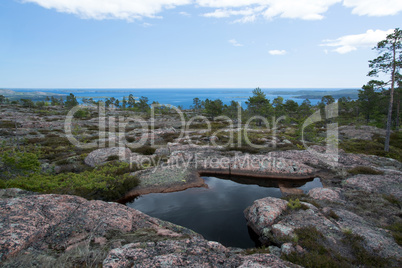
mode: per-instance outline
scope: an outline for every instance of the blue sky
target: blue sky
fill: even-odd
[[[391,30],[402,26],[402,0],[205,0],[1,0],[0,5],[0,87],[6,88],[234,88],[359,88],[368,81],[368,61],[378,55],[371,48]]]

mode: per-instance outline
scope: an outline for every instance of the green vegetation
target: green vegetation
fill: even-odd
[[[375,255],[367,251],[364,247],[364,238],[361,236],[354,233],[350,231],[346,231],[342,234],[344,235],[342,242],[350,247],[354,256],[354,258],[351,263],[355,265],[359,265],[359,266],[363,265],[366,267],[389,267],[389,262],[388,260]]]
[[[90,113],[88,109],[82,109],[78,110],[78,111],[74,113],[74,118],[80,118],[80,119],[89,117],[90,115]]]
[[[375,48],[380,54],[377,58],[371,60],[369,66],[371,70],[368,75],[377,77],[379,73],[390,74],[390,82],[386,83],[382,81],[378,82],[383,85],[390,84],[391,87],[389,91],[389,102],[387,114],[386,133],[386,137],[384,149],[388,153],[390,149],[390,139],[392,120],[392,114],[393,110],[394,98],[395,85],[396,83],[400,84],[399,80],[401,79],[399,71],[400,71],[402,64],[402,30],[396,28],[393,33],[387,35],[386,39],[379,42]],[[397,121],[399,125],[399,111],[398,109]]]
[[[298,264],[304,267],[320,268],[323,267],[350,267],[346,259],[342,258],[339,254],[330,251],[325,245],[326,241],[322,233],[312,226],[295,229],[295,233],[298,238],[298,244],[307,251],[303,253],[294,252],[288,255],[282,255],[282,259],[289,261],[293,263]]]
[[[77,105],[78,105],[78,101],[77,101],[75,96],[73,95],[75,94],[70,93],[66,98],[66,100],[64,104],[67,108],[71,108]]]
[[[269,254],[270,252],[269,248],[265,246],[261,246],[263,247],[255,248],[250,248],[243,251],[244,256],[245,255],[260,254]]]
[[[297,237],[297,242],[302,248],[306,250],[304,253],[300,253],[294,252],[288,255],[282,255],[282,258],[293,263],[298,264],[304,267],[357,267],[390,267],[390,261],[371,253],[365,249],[364,244],[365,242],[363,237],[355,234],[349,229],[344,230],[343,234],[342,243],[346,246],[350,248],[352,255],[348,258],[340,256],[339,253],[328,247],[326,239],[322,233],[312,226],[295,229],[295,233]]]
[[[339,147],[344,150],[348,153],[354,153],[363,154],[374,155],[393,158],[399,161],[402,161],[402,143],[397,144],[396,142],[400,140],[400,136],[402,136],[402,133],[396,133],[393,135],[391,135],[390,148],[390,152],[385,152],[383,148],[384,144],[383,141],[385,140],[382,138],[374,137],[373,140],[345,140],[341,142]]]
[[[400,203],[398,199],[393,195],[391,194],[383,194],[382,197],[390,203],[399,207],[400,207]]]
[[[273,110],[273,108],[266,96],[262,91],[260,88],[257,88],[253,90],[253,96],[249,97],[248,101],[246,102],[249,115],[252,116],[257,116],[267,118],[272,114]],[[261,126],[263,121],[259,118],[257,118],[257,126]]]
[[[381,171],[379,171],[374,169],[370,167],[364,166],[358,166],[348,170],[349,173],[354,175],[363,174],[378,175],[380,175],[385,174]]]
[[[145,155],[153,155],[155,153],[156,149],[150,146],[143,146],[135,149],[133,149],[133,153],[134,152]]]
[[[385,227],[387,229],[391,230],[393,237],[398,245],[402,246],[402,221],[398,221],[390,225]]]
[[[110,163],[97,168],[79,173],[64,173],[55,175],[51,174],[44,174],[34,173],[27,176],[20,176],[6,180],[3,185],[4,188],[19,188],[31,191],[45,193],[50,193],[69,194],[81,196],[90,199],[114,200],[123,196],[128,190],[137,186],[139,182],[137,178],[128,173],[135,171],[130,168],[128,163]]]
[[[290,199],[288,202],[287,206],[291,209],[293,210],[297,210],[301,209],[306,210],[310,208],[306,205],[299,202],[301,201],[298,199],[292,200],[294,199]]]
[[[330,210],[328,216],[334,219],[334,220],[338,220],[339,218],[339,216],[332,210]]]
[[[29,175],[33,173],[36,173],[40,171],[40,163],[36,154],[24,152],[21,152],[14,150],[10,151],[5,151],[0,154],[0,180],[6,180],[14,178],[20,176]]]

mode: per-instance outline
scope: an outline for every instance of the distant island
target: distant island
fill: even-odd
[[[67,96],[65,94],[61,94],[49,92],[45,92],[39,91],[28,92],[24,91],[25,92],[20,92],[8,89],[0,89],[0,95],[2,95],[10,100],[18,100],[22,98],[26,99],[30,99],[34,101],[38,101],[45,100],[47,96],[48,97],[52,97],[50,96],[57,97],[63,97]]]
[[[288,91],[275,91],[269,92],[269,94],[278,95],[282,94],[285,95],[293,95],[294,98],[303,99],[319,99],[323,97],[323,96],[330,95],[336,99],[343,97],[354,99],[358,99],[358,89],[350,89],[332,90],[328,90],[325,89],[321,90],[310,90]]]

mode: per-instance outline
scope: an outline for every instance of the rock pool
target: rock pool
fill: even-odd
[[[191,188],[181,192],[165,193],[156,193],[140,196],[126,205],[154,217],[180,225],[191,229],[201,234],[208,240],[217,241],[226,246],[232,247],[249,248],[259,246],[257,236],[247,227],[247,223],[243,213],[244,209],[252,204],[254,200],[270,196],[279,198],[283,196],[282,192],[285,184],[286,189],[307,192],[313,188],[322,187],[320,179],[297,181],[283,181],[239,178],[228,178],[202,177],[209,188]]]

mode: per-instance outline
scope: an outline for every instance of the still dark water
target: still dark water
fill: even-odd
[[[208,240],[217,241],[226,246],[234,247],[247,248],[259,246],[255,234],[247,227],[247,223],[243,213],[244,209],[251,205],[255,200],[270,196],[280,198],[282,194],[276,181],[269,180],[265,180],[265,185],[256,185],[257,180],[240,178],[235,181],[227,179],[223,179],[212,177],[203,177],[209,188],[192,188],[181,192],[150,194],[139,197],[132,202],[125,204],[128,206],[136,209],[154,217],[180,225],[189,228],[202,235]],[[321,180],[317,178],[311,181],[292,183],[292,186],[300,189],[306,192],[313,188],[322,187]]]

